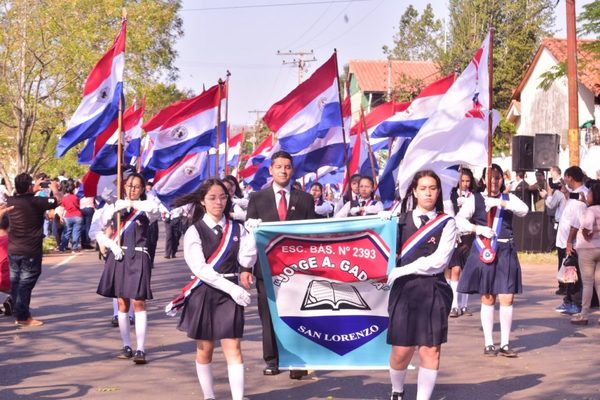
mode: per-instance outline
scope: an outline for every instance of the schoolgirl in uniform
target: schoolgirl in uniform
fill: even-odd
[[[315,213],[320,216],[324,218],[328,218],[333,216],[334,205],[329,201],[324,199],[323,192],[323,187],[321,183],[317,182],[313,182],[310,187],[310,193],[313,197],[315,204]]]
[[[358,186],[358,197],[354,200],[347,201],[344,205],[335,215],[335,217],[361,216],[368,215],[375,215],[382,211],[383,211],[383,203],[374,199],[374,182],[372,178],[367,176],[362,176],[359,181]]]
[[[132,359],[137,364],[146,364],[145,342],[147,323],[145,304],[147,299],[152,299],[151,280],[152,261],[146,247],[149,224],[159,218],[160,214],[156,203],[145,198],[145,180],[140,174],[134,173],[127,177],[124,186],[126,199],[120,199],[97,210],[90,229],[90,237],[95,238],[100,247],[107,250],[104,269],[97,290],[99,295],[118,299],[118,324],[123,345],[119,358]],[[132,352],[130,337],[130,322],[127,314],[132,303],[135,312],[136,352]],[[121,213],[121,226],[117,229],[117,213]]]
[[[399,215],[398,238],[399,256],[396,267],[388,275],[388,284],[391,288],[389,299],[389,322],[387,342],[393,346],[390,358],[390,376],[392,384],[392,400],[404,399],[404,383],[409,363],[417,348],[420,360],[416,399],[423,400],[430,398],[434,388],[439,368],[441,344],[447,342],[448,318],[452,297],[452,292],[444,277],[444,271],[453,252],[456,238],[456,227],[453,218],[443,213],[443,208],[440,178],[432,170],[419,171],[414,177],[409,191],[412,195],[412,204],[417,204],[414,209]]]
[[[514,295],[522,292],[521,268],[517,256],[517,251],[513,242],[512,225],[513,216],[522,217],[528,213],[528,206],[513,194],[503,194],[505,189],[502,169],[494,163],[491,168],[492,173],[491,178],[490,196],[485,196],[481,193],[477,193],[466,200],[456,217],[457,225],[461,232],[474,232],[476,237],[459,280],[458,293],[479,293],[481,298],[481,322],[485,340],[484,355],[494,356],[498,354],[508,357],[516,357],[517,353],[508,345],[512,322]],[[494,309],[497,298],[501,304],[499,312],[501,336],[500,348],[496,349],[492,335],[494,320]],[[490,229],[487,225],[487,211],[493,215],[493,225]]]
[[[246,214],[249,201],[247,197],[244,196],[237,180],[233,175],[228,175],[222,180],[227,189],[230,198],[232,203],[232,208],[229,214],[230,218],[243,223],[246,219]]]
[[[468,315],[472,315],[467,306],[468,302],[468,294],[457,292],[458,283],[460,275],[470,251],[475,235],[471,232],[467,232],[458,235],[456,247],[451,258],[449,265],[445,272],[446,277],[452,289],[453,296],[450,317],[455,318],[464,314]],[[475,180],[472,171],[467,168],[461,168],[461,171],[458,185],[452,191],[450,196],[454,209],[455,216],[466,200],[473,195],[476,190]]]
[[[242,400],[244,392],[244,369],[241,348],[241,342],[244,326],[244,307],[250,304],[250,294],[238,284],[238,275],[240,266],[252,268],[256,260],[256,248],[253,236],[247,233],[241,224],[228,218],[232,204],[225,185],[217,179],[206,179],[196,192],[178,199],[175,206],[192,202],[195,206],[193,222],[184,235],[184,258],[195,277],[194,284],[186,286],[188,295],[183,302],[183,309],[178,329],[186,332],[188,337],[196,340],[196,371],[205,399],[214,399],[212,367],[212,359],[215,340],[220,341],[228,366],[228,374],[232,399]]]

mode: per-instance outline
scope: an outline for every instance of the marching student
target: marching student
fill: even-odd
[[[252,268],[256,260],[256,247],[253,235],[246,232],[243,226],[229,217],[232,203],[225,185],[217,179],[206,179],[196,191],[175,201],[176,205],[194,204],[195,209],[192,224],[184,234],[184,257],[188,266],[200,283],[192,289],[185,301],[178,329],[186,332],[188,337],[196,340],[196,371],[205,399],[214,399],[212,364],[215,341],[219,340],[226,359],[232,400],[242,400],[244,393],[244,369],[241,347],[244,325],[244,307],[250,305],[250,294],[238,284],[239,266]]]
[[[513,216],[522,217],[528,213],[528,206],[513,193],[505,194],[503,171],[498,165],[492,163],[490,196],[484,196],[481,192],[467,198],[456,217],[457,226],[461,232],[474,232],[476,237],[459,280],[458,293],[479,293],[481,298],[481,322],[484,335],[484,355],[493,356],[500,354],[507,357],[516,357],[517,353],[509,346],[509,339],[513,317],[513,305],[514,295],[522,292],[521,268],[517,256],[517,251],[513,241],[512,226]],[[501,304],[499,309],[501,337],[500,348],[496,349],[492,336],[494,321],[494,308],[497,298]],[[489,210],[493,218],[493,226],[489,228],[487,214]]]
[[[468,294],[464,293],[458,293],[457,290],[459,278],[468,256],[474,240],[474,234],[470,232],[466,232],[457,236],[457,243],[448,267],[445,272],[446,278],[450,285],[453,295],[450,317],[455,318],[464,315],[472,315],[467,306],[468,302]],[[467,168],[462,168],[459,181],[458,186],[453,189],[450,198],[454,207],[455,216],[466,200],[473,195],[476,189],[475,180],[472,171]]]
[[[444,277],[444,271],[453,252],[456,239],[456,227],[453,217],[443,213],[441,181],[435,172],[428,170],[417,172],[412,181],[409,192],[416,207],[412,210],[399,215],[398,236],[398,249],[399,256],[396,267],[388,275],[388,284],[391,288],[389,299],[389,323],[387,343],[392,345],[389,370],[392,386],[392,400],[401,400],[404,396],[404,383],[408,366],[417,347],[420,360],[416,399],[421,400],[429,399],[434,389],[440,364],[441,344],[447,342],[448,318],[452,297],[452,292]]]
[[[249,200],[245,198],[240,187],[237,179],[232,175],[228,175],[223,179],[223,183],[226,187],[229,195],[232,202],[232,209],[230,213],[231,218],[237,221],[244,222],[246,219],[246,214]]]
[[[367,176],[363,176],[359,178],[358,191],[358,196],[355,200],[347,201],[344,205],[335,215],[336,218],[343,217],[354,216],[375,215],[382,211],[383,211],[383,203],[374,199],[374,182],[372,178]]]
[[[311,185],[310,189],[310,193],[313,197],[315,204],[315,213],[322,217],[328,218],[333,216],[334,207],[333,203],[329,201],[324,199],[323,192],[323,187],[321,183],[315,181]]]
[[[145,198],[145,178],[137,173],[132,173],[126,179],[124,185],[125,199],[119,199],[113,204],[108,204],[96,211],[100,215],[94,217],[90,231],[90,237],[95,238],[100,247],[106,251],[106,259],[103,272],[96,292],[104,297],[119,298],[118,324],[123,345],[119,358],[132,359],[137,364],[146,364],[145,340],[147,325],[146,300],[153,298],[151,287],[151,279],[152,261],[146,247],[149,224],[160,217],[156,203]],[[132,305],[135,312],[135,328],[137,347],[134,354],[131,345],[128,312]],[[117,228],[117,213],[121,213],[121,226]],[[116,236],[120,234],[120,242]]]
[[[346,191],[342,194],[340,196],[338,200],[335,205],[334,214],[335,216],[346,203],[353,200],[357,200],[359,196],[359,183],[361,176],[360,174],[355,174],[350,177],[350,183],[349,187],[346,187]]]

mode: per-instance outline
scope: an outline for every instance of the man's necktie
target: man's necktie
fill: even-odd
[[[419,218],[421,221],[421,226],[425,225],[429,220],[429,217],[426,215],[420,215]]]
[[[285,194],[286,194],[285,190],[281,190],[278,192],[280,195],[280,199],[278,205],[278,212],[279,220],[281,221],[285,221],[287,214],[287,205],[286,198]]]

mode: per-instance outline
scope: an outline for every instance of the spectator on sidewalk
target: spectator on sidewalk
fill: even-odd
[[[81,240],[83,249],[94,249],[94,245],[93,247],[89,235],[89,231],[95,210],[94,197],[83,197],[80,201],[80,209],[82,216],[83,221],[82,223]]]
[[[69,241],[71,242],[71,248],[73,252],[80,252],[80,241],[83,222],[82,214],[80,208],[80,200],[75,194],[76,189],[75,182],[68,180],[65,189],[65,194],[61,203],[64,208],[65,212],[64,216],[65,228],[59,248],[59,251],[63,252],[67,249]]]
[[[548,189],[547,191],[541,191],[540,194],[544,197],[546,213],[547,213],[549,220],[549,234],[553,248],[556,247],[557,232],[560,219],[568,198],[568,190],[561,176],[561,170],[557,165],[550,168],[550,175]],[[564,283],[558,281],[558,288],[554,294],[565,296],[566,292]],[[558,268],[559,270],[562,264],[559,261]]]
[[[39,190],[42,180],[38,179],[34,184],[31,176],[26,173],[21,173],[15,177],[15,185],[16,195],[8,198],[7,205],[15,207],[9,211],[10,224],[9,237],[9,246],[8,250],[11,281],[11,294],[14,304],[13,314],[17,325],[24,327],[42,326],[43,322],[32,318],[30,310],[30,304],[32,291],[36,284],[41,272],[43,248],[43,227],[45,211],[57,207],[62,197],[56,182],[50,182],[49,185],[55,197],[37,197],[33,194]]]

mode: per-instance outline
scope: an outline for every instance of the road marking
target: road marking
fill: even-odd
[[[57,264],[50,267],[52,269],[54,269],[61,266],[66,264],[76,257],[77,255],[78,254],[74,254],[69,256]]]

